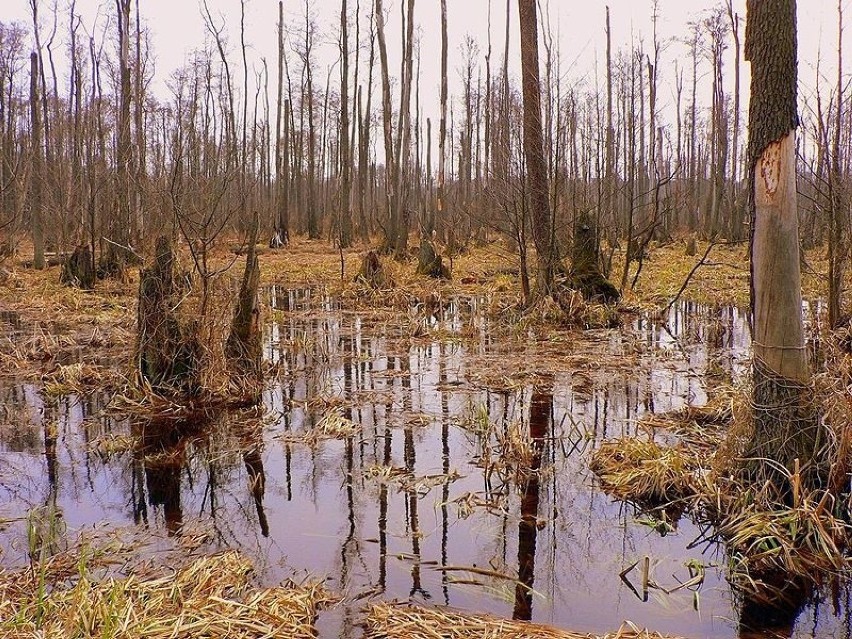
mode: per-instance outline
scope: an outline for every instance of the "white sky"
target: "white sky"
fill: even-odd
[[[604,21],[606,4],[611,8],[614,51],[642,36],[647,52],[651,47],[651,0],[540,0],[549,7],[552,26],[560,44],[564,70],[568,81],[585,79],[593,85],[596,63],[602,72],[605,52]],[[144,20],[152,33],[157,75],[153,90],[164,97],[168,95],[166,82],[170,73],[185,61],[187,53],[204,42],[205,31],[197,0],[139,0]],[[488,7],[492,12],[492,69],[499,69],[504,37],[506,0],[448,0],[451,93],[459,94],[460,45],[468,33],[478,42],[482,58],[485,54],[488,32]],[[823,60],[821,70],[829,79],[834,77],[836,42],[836,0],[799,0],[800,80],[803,95],[809,93],[815,84],[816,59],[821,48]],[[658,100],[662,112],[670,111],[674,90],[672,75],[676,62],[686,68],[685,83],[690,84],[688,48],[677,40],[686,36],[688,21],[697,19],[718,2],[695,0],[659,0],[659,38],[666,44],[661,57],[661,83]],[[438,0],[417,0],[415,12],[422,45],[422,104],[428,116],[437,112],[440,62],[440,4]],[[258,66],[264,56],[273,75],[276,66],[278,0],[247,0],[247,29],[251,60]],[[310,0],[324,46],[318,49],[317,84],[324,84],[327,69],[337,61],[336,43],[340,6],[339,0]],[[234,56],[234,70],[239,70],[236,56],[239,39],[240,0],[207,0],[214,14],[223,16]],[[87,31],[100,30],[114,12],[114,0],[77,0],[77,7]],[[400,0],[384,0],[389,9],[388,34],[392,70],[399,70]],[[0,0],[0,21],[31,22],[28,0]],[[510,0],[512,15],[510,56],[517,76],[518,49],[517,1]],[[304,11],[304,0],[285,0],[285,23],[297,22]],[[54,0],[40,0],[43,33],[49,33],[52,21],[49,8]],[[373,1],[361,0],[362,37]],[[852,60],[852,29],[847,28],[845,61]],[[847,14],[844,23],[851,24],[852,0],[841,0]],[[742,82],[744,98],[748,91],[748,65],[744,64]],[[745,0],[734,0],[734,9],[745,18]],[[709,94],[709,74],[701,86],[703,94]],[[350,13],[354,15],[356,0],[348,0]],[[733,78],[730,50],[727,72]],[[298,69],[298,62],[291,57],[292,68]],[[70,0],[58,0],[61,9]],[[744,39],[744,19],[740,34]],[[338,69],[332,82],[337,83]],[[350,39],[354,42],[354,27]],[[275,85],[271,77],[271,92]]]

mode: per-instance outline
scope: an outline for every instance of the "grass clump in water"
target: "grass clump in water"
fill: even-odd
[[[772,485],[746,485],[735,470],[744,444],[751,435],[751,412],[747,387],[727,396],[728,410],[681,411],[666,418],[654,418],[650,426],[655,432],[665,428],[680,440],[676,445],[666,446],[650,441],[628,438],[606,442],[594,453],[590,468],[598,475],[605,490],[618,498],[651,508],[678,500],[688,506],[690,517],[707,530],[704,541],[723,543],[730,560],[728,578],[738,591],[775,606],[786,598],[788,592],[806,592],[852,567],[847,551],[852,543],[852,520],[845,499],[847,489],[836,484],[809,491],[804,488],[804,471],[787,472],[787,482],[793,489],[785,496]],[[835,394],[827,392],[833,386],[817,378],[814,399],[839,441],[831,454],[831,476],[842,475],[848,484],[849,446],[845,445],[849,422],[848,411],[839,411]],[[711,425],[710,445],[700,436]],[[726,428],[727,437],[715,427]]]
[[[446,609],[428,608],[398,604],[379,603],[370,607],[367,622],[367,639],[479,639],[488,638],[511,639],[667,639],[662,635],[626,625],[617,631],[606,635],[590,635],[561,630],[540,624],[502,619],[484,615],[464,614]]]
[[[252,570],[250,562],[237,552],[231,551],[197,560],[172,575],[157,579],[144,580],[132,577],[91,582],[83,570],[73,585],[59,583],[41,589],[28,572],[21,574],[0,574],[0,634],[10,639],[38,636],[51,639],[80,638],[118,639],[217,638],[310,638],[315,636],[313,625],[318,610],[332,599],[320,585],[287,583],[281,587],[260,590],[252,588],[249,581]]]
[[[605,442],[594,452],[590,467],[599,477],[606,491],[622,499],[655,506],[689,497],[695,493],[697,480],[696,473],[701,467],[701,460],[696,454],[683,446],[667,447],[653,441],[634,438],[624,438]]]

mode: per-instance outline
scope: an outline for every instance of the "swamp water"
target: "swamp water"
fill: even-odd
[[[129,526],[148,541],[144,551],[155,564],[167,547],[189,554],[236,548],[253,560],[261,585],[274,585],[285,579],[323,578],[345,601],[321,613],[317,626],[320,637],[359,637],[364,604],[372,599],[409,601],[532,620],[582,632],[612,632],[626,621],[667,634],[694,637],[740,637],[737,605],[724,578],[725,553],[713,545],[700,543],[702,532],[685,517],[661,534],[657,523],[600,492],[588,467],[589,455],[603,439],[636,434],[639,417],[706,402],[708,391],[741,375],[748,360],[749,338],[745,319],[738,311],[680,304],[664,323],[641,319],[623,328],[510,340],[494,337],[481,300],[458,298],[426,308],[422,305],[392,320],[342,308],[336,301],[309,289],[269,288],[264,354],[272,368],[262,416],[229,414],[196,435],[164,441],[149,434],[152,426],[102,415],[108,397],[44,399],[33,385],[0,387],[4,426],[0,431],[0,565],[6,568],[26,565],[34,513],[48,512],[63,522],[52,543],[58,548],[81,532]],[[850,636],[849,605],[812,604],[799,615],[792,636]],[[301,434],[333,425],[356,428],[351,437],[303,444]],[[700,569],[706,575],[700,585],[679,589]],[[539,449],[523,434],[544,434]],[[518,473],[526,465],[540,466],[539,475]],[[131,435],[151,445],[132,447]]]

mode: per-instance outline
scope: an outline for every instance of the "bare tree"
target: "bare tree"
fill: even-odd
[[[39,90],[39,55],[34,51],[30,58],[31,62],[30,73],[30,92],[31,146],[30,206],[31,224],[34,252],[33,266],[37,269],[45,269],[43,214],[43,182],[44,164],[42,142],[42,129]]]

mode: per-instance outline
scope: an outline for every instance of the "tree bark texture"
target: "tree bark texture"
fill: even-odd
[[[255,247],[257,239],[258,221],[255,219],[255,229],[252,235],[246,257],[246,263],[232,322],[230,333],[225,345],[225,355],[234,385],[241,388],[253,403],[260,400],[260,391],[262,380],[262,331],[260,321],[260,307],[258,301],[258,291],[260,279],[260,269]]]
[[[532,232],[538,256],[538,283],[542,293],[549,293],[553,285],[558,260],[551,220],[551,213],[547,182],[547,168],[544,153],[542,125],[536,0],[519,0],[520,42],[522,65],[522,74],[524,149],[531,214]]]
[[[200,390],[200,345],[193,330],[182,327],[176,314],[175,298],[178,293],[174,275],[175,261],[170,240],[164,236],[157,239],[155,260],[151,266],[142,270],[140,280],[138,314],[138,357],[139,371],[143,379],[157,391],[176,392],[193,395]]]
[[[761,483],[770,481],[784,498],[791,494],[791,477],[800,467],[803,486],[816,487],[825,475],[820,463],[826,441],[823,431],[810,403],[810,372],[805,348],[802,309],[795,164],[795,130],[798,125],[796,106],[797,74],[796,0],[749,0],[748,5],[745,52],[752,69],[748,151],[752,227],[751,252],[753,331],[753,436],[745,447],[744,464],[747,479]]]

